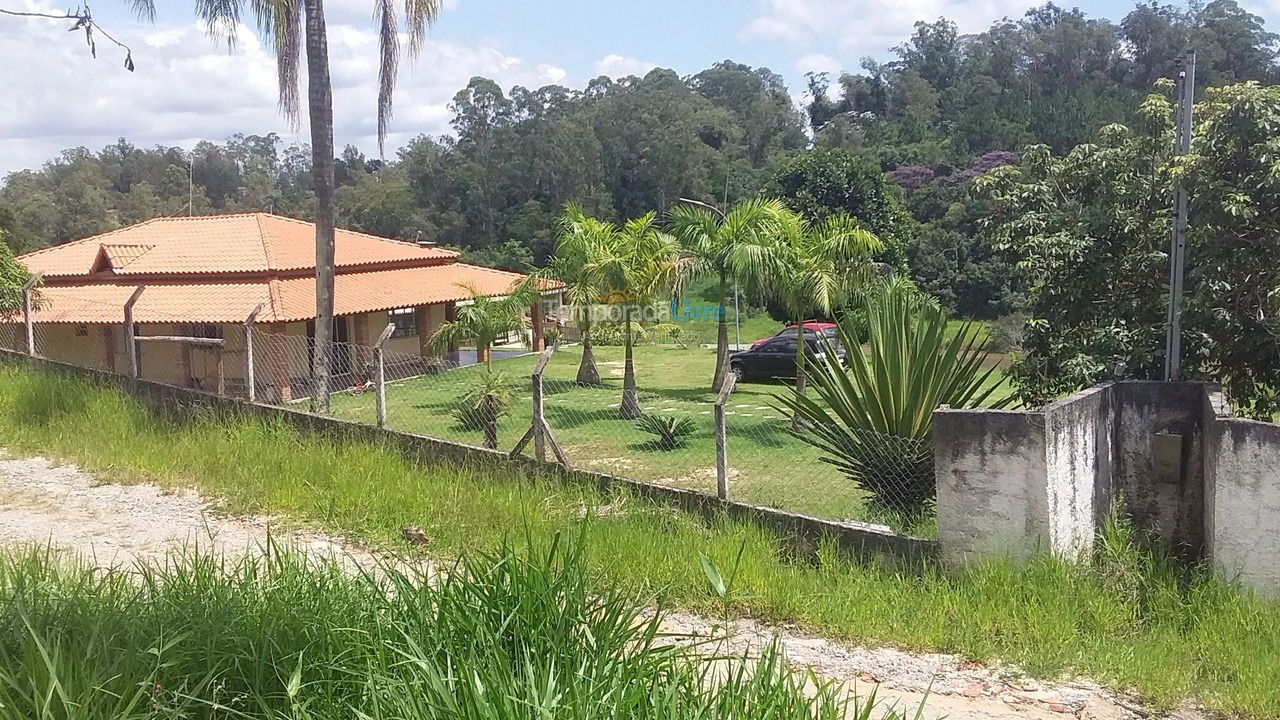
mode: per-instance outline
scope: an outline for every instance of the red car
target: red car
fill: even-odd
[[[812,333],[821,335],[834,340],[838,337],[838,327],[836,323],[814,320],[810,320],[803,323],[806,334]],[[756,348],[774,337],[795,337],[797,333],[797,327],[794,323],[786,326],[774,336],[758,339],[751,346],[751,350]]]

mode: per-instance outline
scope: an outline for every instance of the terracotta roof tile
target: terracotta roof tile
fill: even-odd
[[[153,245],[122,244],[114,243],[103,243],[100,247],[102,253],[114,269],[119,270],[127,266],[153,249]]]
[[[447,265],[338,274],[335,279],[335,314],[344,315],[464,300],[472,297],[471,287],[482,295],[494,296],[506,294],[525,277],[521,274],[459,263],[452,263]],[[279,281],[281,305],[278,311],[282,320],[311,319],[315,314],[315,283],[312,277],[286,279]]]
[[[30,270],[52,278],[91,274],[99,252],[106,247],[151,246],[150,250],[132,257],[123,266],[112,261],[116,275],[259,273],[314,269],[314,226],[308,222],[262,213],[160,218],[85,239],[24,254],[18,259]],[[457,257],[455,252],[341,229],[336,231],[335,250],[337,267],[346,267],[408,261],[446,262]]]
[[[228,282],[148,283],[134,310],[135,320],[140,323],[241,323],[256,305],[263,304],[259,322],[289,322],[310,320],[315,317],[314,277],[240,283]],[[507,293],[524,275],[458,263],[436,266],[416,267],[338,274],[335,283],[335,314],[346,315],[470,299],[471,288],[490,297]],[[44,285],[39,291],[39,305],[34,318],[37,323],[123,323],[123,306],[136,286],[125,284]],[[559,284],[548,283],[543,286],[550,290]]]

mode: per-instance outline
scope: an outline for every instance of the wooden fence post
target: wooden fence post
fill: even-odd
[[[546,462],[546,443],[543,383],[543,372],[550,357],[550,353],[544,352],[531,376],[532,414],[532,424],[534,451],[535,458],[540,462]]]
[[[124,330],[126,346],[126,351],[128,356],[130,377],[136,380],[139,376],[139,361],[133,312],[134,306],[147,286],[143,285],[136,288],[124,305]]]
[[[720,499],[728,500],[728,483],[729,469],[727,453],[727,444],[725,410],[725,406],[736,384],[736,378],[733,372],[727,373],[714,405],[715,440],[717,485],[717,494]]]
[[[541,356],[531,376],[532,402],[532,421],[530,427],[509,454],[511,458],[517,457],[528,442],[533,439],[535,457],[540,461],[546,462],[546,446],[549,445],[557,460],[563,467],[568,467],[569,463],[546,420],[544,411],[543,374],[553,354],[558,349],[558,344],[554,344],[542,352]]]
[[[394,331],[396,327],[394,323],[389,323],[379,336],[373,348],[375,361],[376,375],[375,383],[376,387],[376,411],[378,427],[386,427],[385,368],[383,347]]]
[[[254,341],[253,337],[256,320],[263,307],[263,303],[259,303],[248,316],[244,324],[246,361],[245,362],[245,374],[247,393],[247,399],[251,402],[256,402],[256,385],[254,351]]]
[[[24,324],[27,354],[34,357],[36,353],[33,313],[34,312],[33,289],[42,277],[42,273],[34,273],[22,287]]]

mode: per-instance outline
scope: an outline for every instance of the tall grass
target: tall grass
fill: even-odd
[[[579,543],[553,543],[547,550],[501,548],[497,553],[471,555],[444,577],[409,568],[387,566],[359,576],[277,549],[231,562],[188,552],[165,564],[139,564],[133,573],[97,572],[81,564],[60,563],[45,550],[0,558],[0,686],[0,717],[33,720],[159,720],[163,718],[282,718],[316,720],[371,718],[476,720],[546,718],[686,720],[743,717],[816,720],[900,718],[894,709],[877,709],[827,682],[806,693],[806,677],[794,675],[775,648],[756,661],[743,656],[720,661],[665,640],[659,633],[662,614],[646,615],[642,598],[589,583]]]
[[[386,447],[307,436],[276,423],[239,418],[206,418],[181,424],[153,415],[116,390],[52,374],[0,366],[0,444],[16,452],[41,452],[75,461],[101,477],[119,480],[150,480],[169,487],[194,486],[225,500],[227,510],[278,513],[380,543],[396,543],[402,524],[422,526],[438,552],[451,556],[473,548],[495,549],[513,533],[544,545],[558,533],[578,529],[593,509],[600,509],[584,540],[592,582],[656,596],[661,601],[696,610],[718,611],[720,602],[708,591],[699,552],[724,569],[736,565],[734,611],[801,624],[839,638],[964,654],[977,660],[1010,662],[1037,676],[1079,672],[1119,688],[1134,688],[1159,707],[1196,696],[1213,709],[1255,717],[1280,716],[1280,606],[1228,588],[1199,568],[1181,569],[1115,530],[1092,565],[1072,565],[1044,556],[1021,568],[999,563],[954,572],[930,566],[906,570],[850,561],[825,544],[814,557],[799,556],[776,536],[751,523],[724,519],[711,523],[625,495],[602,496],[594,490],[516,476],[492,468],[416,465]]]

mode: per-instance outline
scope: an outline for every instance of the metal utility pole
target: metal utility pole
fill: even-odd
[[[1185,188],[1180,182],[1174,189],[1174,220],[1171,237],[1169,267],[1169,300],[1166,345],[1166,359],[1164,379],[1168,381],[1176,380],[1180,377],[1181,351],[1181,307],[1185,270],[1185,238],[1188,222],[1188,196]],[[1189,51],[1180,62],[1181,68],[1177,81],[1177,90],[1175,156],[1183,156],[1190,152],[1193,123],[1194,84],[1196,57],[1194,51]]]

